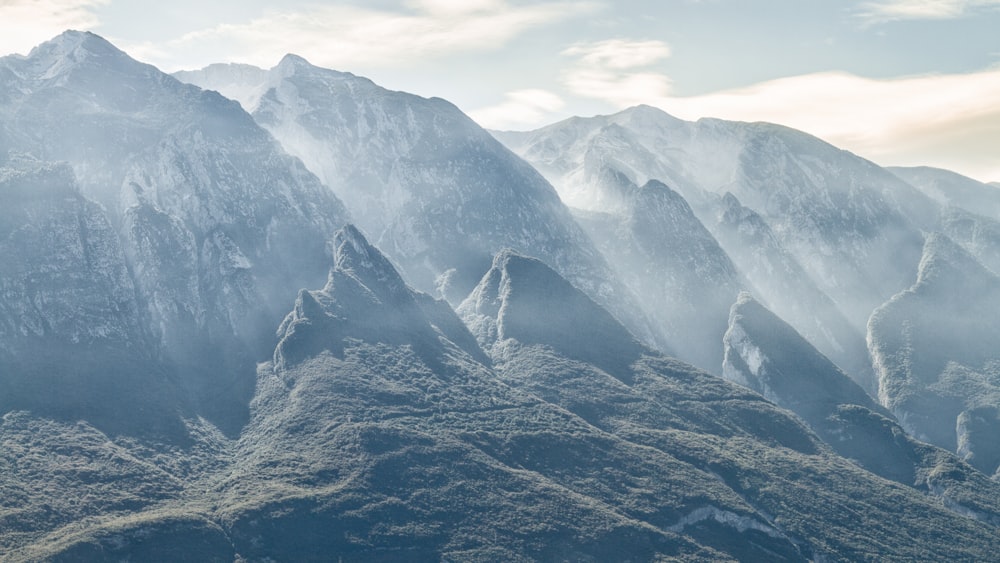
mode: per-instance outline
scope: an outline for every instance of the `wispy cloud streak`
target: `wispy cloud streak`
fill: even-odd
[[[873,24],[901,20],[938,20],[953,19],[968,16],[981,9],[1000,7],[1000,0],[882,0],[862,3],[858,14],[866,23]]]
[[[345,5],[316,5],[299,11],[274,11],[243,24],[226,24],[189,33],[166,43],[140,43],[127,46],[130,53],[168,69],[177,68],[177,61],[185,61],[186,66],[207,64],[219,61],[206,59],[199,53],[211,53],[211,57],[265,66],[275,63],[275,54],[294,53],[304,56],[316,64],[337,68],[404,65],[413,61],[471,51],[487,51],[501,48],[517,36],[528,30],[591,12],[598,5],[587,2],[554,1],[515,5],[505,0],[412,0],[399,9],[374,9]]]

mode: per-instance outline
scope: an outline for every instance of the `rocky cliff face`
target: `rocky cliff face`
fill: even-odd
[[[721,337],[725,330],[729,306],[739,291],[749,286],[715,239],[695,216],[691,208],[680,194],[660,182],[652,180],[639,188],[617,171],[604,169],[602,185],[606,193],[616,193],[615,204],[608,203],[606,212],[580,212],[576,217],[627,285],[642,298],[644,307],[663,333],[673,354],[710,372],[718,372],[722,361]]]
[[[738,303],[729,331],[727,368],[799,416],[760,395],[653,350],[619,321],[629,309],[607,267],[546,184],[444,102],[388,93],[354,77],[313,68],[293,57],[280,64],[274,89],[249,91],[285,114],[274,119],[306,132],[335,131],[365,148],[342,166],[359,182],[391,165],[371,201],[401,204],[379,238],[390,250],[384,254],[352,225],[335,231],[347,214],[331,192],[234,102],[167,77],[90,34],[67,32],[28,55],[0,58],[0,557],[14,561],[193,560],[662,560],[989,560],[1000,548],[997,485],[954,455],[915,441],[900,427],[928,434],[951,425],[955,451],[985,473],[997,465],[993,345],[1000,334],[991,317],[1000,282],[958,245],[930,236],[916,283],[872,316],[870,339],[892,419],[791,328],[747,298]],[[641,107],[593,139],[583,163],[587,173],[623,175],[628,182],[602,183],[602,200],[633,266],[650,260],[669,280],[644,270],[651,292],[670,290],[708,301],[735,270],[695,217],[734,234],[792,280],[797,256],[771,216],[706,192],[693,181],[730,179],[733,168],[709,166],[738,159],[749,139],[731,134],[745,125],[688,126]],[[869,195],[841,164],[824,165],[808,143],[763,152],[789,168],[788,178],[817,180],[819,187],[779,185],[778,195],[816,189],[817,205],[872,204],[871,220],[898,217]],[[407,284],[398,256],[433,274],[431,291],[452,294],[479,259],[484,273],[458,309]],[[889,240],[849,208],[835,228],[870,242]],[[664,159],[645,142],[654,138],[695,143],[690,157]],[[630,178],[644,169],[673,175],[670,186]],[[552,259],[554,267],[515,251],[487,252],[506,243]],[[240,88],[265,75],[238,67]],[[791,226],[814,232],[804,215],[792,213]],[[896,211],[917,222],[920,201]],[[811,201],[809,194],[782,209],[795,211]],[[676,240],[674,253],[655,245]],[[826,189],[841,174],[846,184]]]
[[[762,301],[783,319],[790,323],[811,343],[842,368],[873,397],[877,392],[877,384],[870,363],[863,335],[847,319],[832,300],[819,288],[800,264],[785,248],[767,222],[756,212],[742,205],[735,196],[727,192],[718,204],[714,231],[724,247],[742,249],[733,255],[735,263],[753,287],[764,288],[757,291]]]
[[[487,270],[494,252],[509,247],[544,259],[649,340],[657,338],[637,304],[575,222],[550,185],[537,172],[505,148],[449,102],[385,90],[365,78],[317,67],[291,54],[253,87],[240,69],[228,69],[237,75],[222,80],[227,68],[215,67],[181,76],[198,84],[217,86],[236,97],[251,88],[255,97],[243,97],[246,104],[254,103],[253,117],[276,137],[290,153],[297,156],[345,202],[359,226],[398,264],[415,287],[458,304]]]
[[[259,358],[261,343],[269,347],[274,324],[281,318],[299,288],[323,282],[329,263],[328,238],[347,220],[343,206],[301,163],[283,153],[276,141],[233,101],[186,84],[132,59],[101,38],[90,33],[68,32],[22,56],[0,58],[8,83],[0,112],[7,129],[6,146],[41,159],[68,162],[83,196],[102,204],[127,260],[140,308],[142,334],[151,334],[167,359],[204,407],[237,424],[253,389],[253,363]]]
[[[733,306],[725,342],[726,359],[723,372],[725,378],[759,392],[776,404],[797,414],[828,444],[840,454],[872,472],[941,499],[951,510],[992,523],[1000,522],[1000,504],[991,500],[1000,496],[1000,486],[946,451],[918,441],[909,436],[888,411],[873,401],[862,389],[790,327],[747,294],[743,294]],[[973,460],[972,449],[983,448],[983,432],[991,413],[985,411],[966,417],[968,430],[966,460]],[[988,448],[979,449],[981,458],[994,456],[994,449]]]
[[[0,165],[0,290],[0,410],[30,409],[64,419],[85,418],[114,431],[148,432],[169,424],[170,412],[181,407],[176,388],[160,363],[152,338],[142,322],[141,307],[117,236],[101,207],[81,196],[69,166],[47,164],[25,157],[16,157]]]
[[[543,172],[570,205],[593,210],[609,197],[588,172],[596,161],[616,170],[638,186],[656,178],[680,192],[738,265],[760,249],[730,244],[741,242],[715,232],[716,200],[728,192],[766,221],[785,250],[790,253],[822,291],[860,332],[872,310],[906,285],[915,273],[922,243],[920,230],[936,225],[938,208],[933,201],[888,171],[803,133],[771,124],[730,122],[712,119],[684,122],[653,108],[641,106],[608,116],[569,120],[527,133],[497,133],[497,137]],[[784,299],[779,286],[757,282],[755,287],[769,303]],[[788,319],[798,328],[816,324],[808,317]],[[839,321],[822,319],[830,327]],[[797,306],[808,309],[808,302]]]
[[[992,454],[984,454],[979,465],[974,454],[975,435],[982,436],[982,427],[993,424],[987,411],[981,410],[998,404],[996,343],[1000,337],[1000,326],[993,315],[982,313],[1000,306],[1000,280],[959,246],[940,233],[928,237],[916,283],[910,288],[898,294],[874,312],[869,323],[868,341],[879,379],[879,400],[895,414],[905,428],[917,437],[952,451],[958,450],[960,438],[965,454],[973,464],[991,475],[998,468],[989,466]],[[960,437],[956,428],[963,429]]]

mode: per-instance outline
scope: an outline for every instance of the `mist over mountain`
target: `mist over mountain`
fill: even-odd
[[[995,273],[1000,273],[1000,220],[973,213],[954,207],[948,207],[942,212],[941,232],[960,245],[983,265]]]
[[[816,342],[828,355],[842,357],[859,382],[867,379],[857,340],[872,309],[906,286],[914,275],[922,244],[921,230],[937,225],[938,205],[888,170],[806,134],[768,123],[742,123],[708,119],[687,123],[652,107],[641,106],[608,116],[574,118],[531,132],[496,132],[498,138],[544,173],[569,205],[585,209],[599,209],[613,198],[592,171],[599,167],[616,170],[638,186],[653,178],[665,183],[683,195],[704,225],[714,233],[733,262],[749,276],[757,265],[757,256],[771,251],[756,238],[727,236],[725,224],[715,218],[732,205],[722,197],[730,192],[741,205],[755,212],[774,234],[777,243],[807,273],[811,283],[796,276],[800,268],[791,266],[751,279],[755,289],[767,303],[786,303],[781,311],[795,327],[818,338]],[[813,284],[834,302],[836,310],[822,303],[827,300],[806,286]],[[854,331],[844,330],[843,317],[854,326]],[[788,294],[787,287],[802,288]]]
[[[6,133],[2,147],[41,159],[68,163],[82,196],[101,205],[99,212],[116,232],[131,275],[118,280],[140,303],[141,322],[198,401],[237,425],[252,392],[254,364],[260,356],[260,344],[269,341],[274,327],[299,287],[318,284],[325,278],[329,257],[326,241],[347,218],[344,207],[299,161],[284,154],[274,139],[234,102],[183,83],[131,58],[95,34],[69,31],[37,47],[26,57],[14,55],[0,59],[5,77],[5,97],[0,107]]]
[[[740,271],[754,287],[768,287],[766,304],[783,319],[798,319],[797,329],[813,345],[820,349],[869,393],[874,396],[877,391],[877,384],[871,367],[863,334],[854,327],[837,306],[814,282],[797,260],[786,250],[769,225],[758,213],[742,205],[735,196],[727,191],[717,208],[714,230],[724,247],[743,249],[733,255]]]
[[[725,337],[725,362],[722,375],[729,380],[757,391],[776,404],[797,414],[836,452],[874,473],[939,498],[952,509],[988,522],[1000,523],[1000,484],[945,451],[912,438],[886,409],[879,405],[845,374],[779,318],[744,292],[732,307],[729,328]],[[975,418],[970,425],[979,424]]]
[[[217,66],[177,75],[195,84],[240,96],[253,113],[254,119],[274,135],[290,153],[298,157],[347,204],[356,223],[399,265],[416,288],[458,304],[487,269],[494,253],[507,246],[543,258],[649,340],[659,341],[640,308],[572,217],[553,188],[535,170],[514,155],[448,101],[386,90],[364,78],[315,66],[291,54],[264,75],[236,66]]]
[[[635,294],[643,297],[643,303],[651,318],[656,320],[671,350],[680,358],[711,372],[718,372],[722,360],[721,337],[725,330],[729,306],[739,291],[749,286],[717,241],[699,221],[684,198],[661,182],[651,180],[641,187],[631,183],[624,175],[612,169],[605,169],[600,183],[605,192],[615,194],[616,204],[605,206],[606,212],[578,211],[577,219],[617,271],[626,273],[624,278]]]
[[[957,451],[972,464],[988,474],[996,473],[999,463],[994,437],[1000,423],[995,414],[1000,400],[997,383],[997,342],[1000,337],[1000,323],[995,315],[983,313],[1000,307],[1000,279],[959,246],[945,236],[936,232],[928,237],[916,282],[908,289],[898,294],[873,313],[869,325],[868,340],[879,381],[879,399],[915,437],[952,451]]]
[[[939,503],[910,488],[898,488],[832,453],[802,422],[758,395],[642,346],[597,305],[539,261],[507,252],[498,255],[491,270],[458,310],[493,360],[496,372],[504,382],[564,408],[603,431],[666,457],[672,486],[693,509],[674,528],[739,560],[865,559],[872,541],[897,541],[900,537],[884,526],[909,526],[916,522],[901,513],[893,498],[908,506],[912,501],[939,509]],[[929,467],[922,476],[938,486],[947,506],[996,525],[996,484],[978,476],[986,491],[967,485],[959,472],[976,474],[975,470],[951,458]],[[833,400],[848,396],[863,402],[864,392],[840,373],[841,384],[855,393],[834,395]],[[594,353],[610,345],[620,349],[618,354]],[[544,302],[547,314],[527,316]],[[918,558],[934,556],[910,552]]]
[[[223,64],[170,77],[90,33],[69,31],[23,55],[0,57],[0,561],[42,561],[986,561],[1000,551],[1000,396],[997,392],[1000,220],[991,205],[993,187],[937,170],[884,169],[797,131],[770,124],[678,120],[647,106],[597,118],[575,118],[532,133],[497,133],[512,152],[447,101],[385,90],[367,79],[317,67],[291,54],[273,69]]]
[[[985,184],[953,172],[946,170],[929,167],[891,167],[887,169],[941,205],[957,207],[970,212],[991,217],[1000,217],[1000,192],[995,185]]]

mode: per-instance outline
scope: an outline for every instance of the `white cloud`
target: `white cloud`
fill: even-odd
[[[25,54],[38,44],[48,40],[68,29],[86,30],[94,28],[99,22],[93,11],[96,7],[106,4],[111,0],[0,0],[0,55],[17,52]]]
[[[774,80],[743,88],[695,97],[663,97],[646,101],[682,118],[693,119],[706,116],[737,120],[775,122],[806,131],[883,165],[929,165],[949,168],[982,180],[1000,179],[1000,153],[996,149],[1000,131],[1000,68],[976,73],[920,76],[885,80],[868,79],[844,73],[821,73]]]
[[[553,113],[565,107],[565,101],[554,93],[539,89],[525,89],[509,92],[505,96],[505,100],[499,104],[468,112],[469,116],[482,126],[491,129],[509,129],[524,126],[535,126]]]
[[[563,73],[560,81],[571,92],[579,96],[607,101],[618,107],[625,107],[641,103],[648,99],[668,96],[671,90],[671,81],[666,75],[647,68],[668,58],[671,52],[669,46],[661,41],[635,41],[620,39],[613,39],[598,42],[572,45],[560,54],[576,59]]]
[[[653,72],[618,72],[602,69],[574,68],[563,74],[562,82],[569,90],[579,96],[603,100],[622,108],[643,103],[650,99],[658,99],[668,96],[671,90],[671,80],[665,74]]]
[[[867,23],[881,23],[889,21],[902,20],[952,19],[969,15],[977,9],[1000,6],[1000,0],[882,0],[862,3],[859,14]]]
[[[613,69],[628,69],[648,66],[668,58],[671,53],[669,46],[665,42],[655,40],[643,41],[632,41],[620,39],[613,39],[590,43],[578,43],[564,50],[562,54],[567,56],[578,57],[580,63],[589,67],[595,67]]]
[[[504,4],[504,0],[409,0],[406,5],[418,11],[433,15],[445,16],[449,16],[469,14],[479,12],[489,12],[498,10],[503,8]]]
[[[186,34],[164,44],[145,43],[125,45],[130,54],[166,68],[201,66],[222,60],[270,66],[284,53],[294,53],[305,57],[315,64],[337,68],[356,68],[363,65],[398,65],[428,57],[441,56],[463,51],[498,49],[526,30],[587,13],[596,8],[596,3],[574,1],[553,1],[514,5],[507,0],[412,0],[406,3],[407,10],[381,10],[345,5],[316,5],[300,11],[275,11],[243,24],[226,24]]]

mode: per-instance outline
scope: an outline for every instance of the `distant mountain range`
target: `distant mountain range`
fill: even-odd
[[[800,132],[770,124],[679,120],[651,107],[636,107],[611,116],[572,119],[532,132],[486,132],[449,102],[385,90],[364,78],[317,67],[291,54],[270,70],[226,64],[170,76],[134,60],[95,34],[69,31],[22,56],[0,57],[0,561],[452,561],[780,561],[991,561],[1000,548],[1000,384],[996,374],[1000,359],[1000,202],[997,187],[936,169],[885,169]]]

